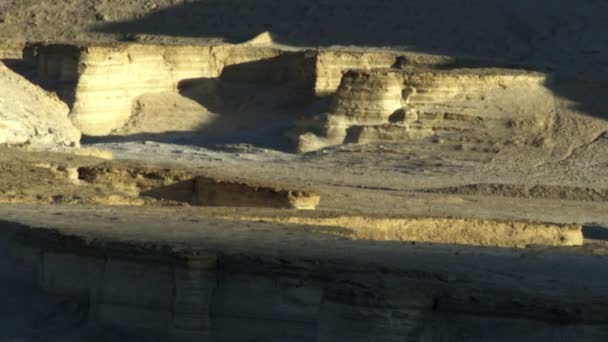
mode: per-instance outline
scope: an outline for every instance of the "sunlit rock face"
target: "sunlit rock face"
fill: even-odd
[[[277,57],[281,52],[275,49],[248,47],[214,46],[170,46],[135,44],[110,44],[112,45],[86,47],[53,45],[32,47],[29,53],[37,65],[38,77],[48,87],[56,90],[71,107],[70,115],[75,124],[87,135],[105,135],[125,124],[131,115],[134,100],[142,95],[169,92],[176,92],[180,81],[202,78],[217,78],[226,66]]]
[[[51,148],[65,146],[78,146],[80,139],[80,132],[70,121],[68,117],[68,107],[55,96],[32,84],[27,80],[9,69],[5,65],[0,63],[0,112],[0,144],[17,145],[27,145],[37,148]]]
[[[134,43],[117,43],[113,44],[85,46],[53,44],[49,45],[33,44],[25,48],[25,60],[35,67],[38,81],[46,88],[55,91],[70,107],[70,118],[87,135],[154,133],[195,130],[216,119],[203,100],[199,105],[180,95],[181,86],[190,87],[207,80],[206,84],[257,85],[261,88],[271,85],[298,89],[298,105],[305,106],[318,98],[333,96],[339,86],[345,72],[351,69],[366,70],[396,66],[405,63],[410,66],[451,65],[460,62],[455,58],[389,51],[369,51],[341,49],[296,50],[261,44],[192,46],[188,45],[157,45]],[[384,84],[372,96],[359,95],[359,105],[367,106],[367,116],[378,106]],[[199,87],[196,94],[190,94],[194,99],[213,98],[215,89]],[[156,113],[145,112],[146,103],[155,103]],[[338,97],[338,107],[348,105],[349,97]],[[401,102],[398,85],[394,87],[393,101]],[[285,114],[295,119],[300,115],[297,111]],[[397,106],[386,103],[386,111]],[[169,120],[161,119],[161,110]],[[276,98],[285,97],[277,91]],[[352,85],[362,90],[364,85]],[[352,79],[356,83],[365,81]],[[349,116],[359,115],[354,112]]]
[[[533,135],[548,128],[552,123],[554,112],[554,100],[550,91],[545,88],[546,75],[519,70],[478,68],[434,69],[426,67],[407,70],[390,69],[354,70],[346,72],[336,93],[330,113],[317,118],[316,124],[309,124],[315,134],[307,133],[300,137],[299,150],[306,151],[347,142],[394,141],[420,138],[441,134],[474,132],[498,140],[519,135]]]

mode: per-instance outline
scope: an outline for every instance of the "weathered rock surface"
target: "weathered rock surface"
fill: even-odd
[[[408,70],[384,69],[358,71],[354,70],[346,73],[335,96],[330,113],[319,117],[313,122],[303,123],[303,127],[309,126],[312,131],[299,137],[299,150],[304,151],[318,149],[324,146],[341,144],[345,142],[360,142],[407,139],[445,133],[474,131],[482,137],[489,136],[495,139],[514,139],[519,135],[532,135],[541,131],[547,131],[552,124],[554,112],[554,101],[551,92],[544,87],[546,76],[539,73],[506,69],[461,69],[431,70],[426,68]]]
[[[480,66],[489,63],[483,61],[470,58],[426,54],[410,52],[387,50],[373,50],[346,48],[339,49],[320,49],[315,52],[316,57],[315,70],[316,74],[315,93],[318,96],[322,96],[333,95],[339,87],[345,73],[349,70],[364,70],[394,68],[411,70],[417,68],[438,68],[442,69],[472,66]]]
[[[80,139],[80,131],[73,125],[68,117],[68,107],[57,98],[31,83],[21,76],[15,73],[0,63],[0,144],[17,145],[29,145],[36,148],[49,148],[59,146],[78,146]]]
[[[222,82],[232,85],[280,85],[283,89],[293,88],[299,105],[308,105],[316,98],[334,95],[346,70],[398,67],[404,68],[461,65],[473,62],[460,58],[391,51],[370,51],[351,49],[293,50],[267,44],[218,45],[178,45],[174,46],[134,43],[117,43],[91,46],[32,44],[25,49],[25,60],[37,70],[37,79],[47,88],[55,91],[70,105],[72,121],[88,135],[127,134],[194,131],[213,123],[215,116],[224,114],[222,105],[214,102],[214,92]],[[277,116],[289,115],[294,119],[302,113],[292,112]],[[187,98],[177,94],[186,88]],[[276,92],[275,97],[284,98],[284,94]],[[215,81],[217,85],[209,87]]]
[[[91,135],[105,135],[122,126],[128,121],[133,109],[134,100],[145,94],[176,92],[180,81],[190,79],[218,77],[226,65],[244,63],[278,56],[281,52],[275,49],[248,47],[236,48],[224,46],[171,46],[136,44],[113,44],[104,46],[93,46],[85,47],[61,45],[34,45],[28,53],[37,65],[38,77],[48,88],[56,89],[60,95],[71,107],[70,115],[77,126],[85,133]]]
[[[370,341],[403,341],[461,341],[462,336],[473,336],[482,341],[520,340],[525,341],[604,341],[608,335],[607,294],[605,284],[605,256],[593,256],[556,249],[524,251],[421,245],[349,239],[332,233],[345,228],[283,225],[267,223],[226,221],[196,218],[177,224],[176,219],[137,209],[123,220],[105,221],[115,213],[79,211],[78,219],[93,223],[85,225],[64,220],[59,225],[35,224],[43,219],[10,212],[3,216],[27,225],[17,235],[16,253],[23,262],[34,270],[39,286],[48,293],[80,299],[87,311],[87,320],[138,334],[176,341],[203,339],[214,341]]]

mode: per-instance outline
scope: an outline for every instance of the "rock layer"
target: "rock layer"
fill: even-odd
[[[305,124],[313,131],[299,137],[299,150],[305,151],[346,142],[364,142],[374,140],[397,140],[410,137],[409,131],[421,133],[432,131],[437,135],[452,132],[475,131],[482,136],[490,136],[498,140],[522,134],[532,134],[548,130],[554,115],[554,100],[549,90],[544,87],[547,78],[543,74],[518,70],[500,69],[463,69],[431,70],[426,67],[410,70],[383,69],[375,70],[352,70],[345,74],[335,97],[330,113],[317,118],[316,122]],[[352,127],[353,133],[344,141]],[[423,137],[431,134],[411,134]]]
[[[84,47],[55,45],[33,45],[28,53],[37,65],[38,77],[49,88],[57,90],[60,95],[71,107],[71,116],[76,125],[87,135],[105,135],[125,124],[131,115],[134,100],[140,96],[149,93],[176,92],[180,81],[190,79],[218,77],[226,65],[237,64],[278,56],[281,52],[276,49],[249,47],[203,46],[170,46],[135,44],[112,44],[114,45]]]
[[[135,134],[139,124],[128,121],[137,112],[142,98],[153,97],[158,94],[176,94],[179,87],[191,85],[199,80],[219,79],[236,84],[281,84],[298,88],[300,102],[309,103],[316,97],[324,97],[334,94],[345,72],[353,68],[367,70],[374,68],[436,66],[460,65],[472,62],[458,58],[389,51],[370,51],[347,49],[292,50],[265,44],[194,46],[182,45],[176,46],[133,43],[117,43],[108,45],[86,46],[50,44],[34,44],[27,47],[24,53],[27,63],[35,66],[39,81],[48,89],[56,91],[64,101],[70,105],[72,120],[87,135],[106,135],[112,132]],[[184,127],[195,129],[198,124],[207,121],[208,113],[201,107],[192,124],[170,125],[165,130],[182,131]],[[150,130],[155,134],[160,126],[167,126],[160,123]],[[210,94],[194,94],[196,99]],[[142,132],[150,133],[144,126]],[[210,91],[203,87],[200,92]],[[193,115],[187,110],[186,115]]]
[[[117,221],[102,229],[72,225],[48,229],[24,228],[17,236],[16,255],[34,270],[41,288],[52,294],[79,298],[88,310],[87,320],[147,336],[175,341],[207,340],[214,341],[379,341],[460,341],[462,336],[475,336],[484,341],[514,340],[531,341],[604,341],[608,335],[607,295],[603,280],[605,257],[569,254],[554,250],[528,252],[471,248],[442,248],[350,240],[325,233],[343,228],[299,228],[268,223],[197,220],[175,227],[163,219],[146,223],[135,220]],[[89,214],[81,212],[84,220]]]

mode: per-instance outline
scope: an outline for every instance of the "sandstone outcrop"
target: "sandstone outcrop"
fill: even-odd
[[[359,142],[408,139],[453,132],[473,131],[481,137],[488,135],[498,140],[524,134],[546,131],[552,123],[554,113],[553,96],[544,86],[547,77],[543,74],[518,70],[477,68],[449,69],[414,68],[410,70],[384,69],[347,71],[335,96],[330,113],[318,117],[308,122],[301,123],[301,127],[308,127],[310,132],[299,136],[299,150],[307,151],[348,142]]]
[[[78,146],[80,139],[80,131],[73,125],[68,117],[69,108],[57,98],[31,83],[2,64],[0,64],[0,124],[0,144],[17,145],[28,145],[34,148],[50,148],[60,146]]]
[[[502,0],[127,0],[0,0],[0,133],[0,299],[0,342],[19,341],[329,342],[608,341],[608,109],[608,1]]]
[[[105,135],[123,126],[128,120],[132,112],[134,100],[142,95],[151,93],[176,92],[180,81],[191,79],[218,77],[226,65],[239,64],[278,56],[281,52],[276,49],[249,47],[203,46],[168,46],[137,44],[113,44],[104,46],[33,45],[28,54],[37,66],[38,77],[45,86],[56,91],[71,107],[70,115],[75,124],[87,135]]]
[[[186,103],[193,101],[178,94],[178,90],[214,80],[236,84],[278,84],[288,88],[296,88],[299,103],[311,103],[314,99],[333,95],[341,82],[344,73],[351,68],[364,70],[393,67],[410,68],[426,66],[443,67],[473,63],[466,59],[382,50],[372,51],[349,49],[294,50],[272,45],[269,36],[261,34],[263,45],[254,42],[238,45],[161,45],[134,43],[120,43],[88,46],[48,44],[31,44],[24,50],[25,62],[36,70],[37,78],[45,88],[55,91],[71,107],[70,115],[74,123],[87,135],[154,133],[165,131],[195,131],[209,122],[216,113],[208,110],[205,103]],[[158,110],[180,118],[167,121],[159,117],[159,113],[147,113],[144,109],[146,102],[156,102],[166,103],[166,107],[154,105]],[[188,94],[192,98],[213,98],[213,89],[204,86],[194,89],[200,93]],[[288,113],[295,119],[302,113]]]

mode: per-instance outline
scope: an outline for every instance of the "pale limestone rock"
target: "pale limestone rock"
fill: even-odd
[[[531,135],[547,131],[552,124],[555,112],[553,95],[544,85],[547,77],[543,74],[519,70],[482,68],[437,70],[426,68],[416,68],[409,70],[395,69],[353,70],[346,72],[338,89],[330,112],[307,124],[309,129],[317,134],[305,133],[298,140],[299,151],[307,151],[348,142],[360,143],[384,140],[401,140],[431,136],[433,132],[447,133],[469,131],[490,136],[494,139],[511,139],[519,135]],[[410,131],[424,134],[409,134],[409,127],[417,129]]]
[[[143,121],[134,122],[132,116],[143,114],[138,105],[148,99],[176,93],[182,82],[196,84],[198,79],[220,79],[237,83],[272,82],[295,82],[308,99],[332,95],[338,87],[345,71],[351,69],[365,70],[388,67],[453,65],[463,62],[455,58],[389,51],[368,51],[353,49],[296,50],[273,45],[271,33],[263,33],[250,42],[238,45],[195,46],[183,45],[172,46],[131,43],[91,46],[47,45],[31,45],[26,54],[37,66],[39,79],[48,87],[58,92],[71,108],[71,116],[76,125],[89,135],[152,133],[158,133],[158,128],[163,128],[167,131],[182,131],[206,120],[207,115],[204,106],[200,106],[197,112],[201,117],[191,118],[196,105],[185,105],[185,113],[175,112],[177,116],[185,115],[185,119],[171,120],[171,125],[166,125],[152,112],[149,118],[137,118],[148,122],[140,127]],[[176,101],[181,103],[187,100],[176,94]],[[376,105],[373,101],[367,101],[372,107]],[[401,96],[395,92],[395,100]]]
[[[316,73],[315,87],[315,94],[318,96],[325,96],[332,95],[338,88],[342,79],[343,74],[346,70],[355,69],[367,70],[375,68],[387,68],[392,66],[400,55],[394,52],[384,51],[373,52],[357,50],[321,50],[316,52],[315,75]]]
[[[79,146],[80,134],[68,118],[68,109],[66,105],[54,96],[37,87],[21,76],[15,73],[2,64],[0,64],[0,114],[0,144],[17,145],[29,145],[35,148],[50,148],[60,146]]]
[[[355,69],[360,70],[367,70],[387,68],[400,68],[404,69],[421,68],[442,68],[469,65],[481,65],[483,62],[467,58],[461,58],[457,57],[406,52],[401,51],[381,50],[372,51],[364,49],[356,49],[352,48],[348,49],[340,48],[342,49],[321,49],[314,52],[315,56],[315,94],[318,96],[326,96],[333,95],[339,87],[343,76],[346,71]]]
[[[385,141],[405,141],[411,139],[420,139],[432,136],[435,132],[431,128],[413,124],[406,123],[402,124],[392,124],[370,125],[357,125],[349,127],[345,139],[345,143],[358,143],[362,144],[367,143]]]
[[[70,115],[75,123],[86,135],[107,135],[112,131],[120,128],[129,120],[136,100],[145,94],[176,92],[180,81],[203,78],[218,78],[226,66],[273,58],[283,54],[279,49],[262,47],[225,45],[215,46],[177,46],[134,44],[130,43],[83,47],[79,46],[49,45],[32,46],[31,54],[37,64],[38,76],[49,87],[57,90],[60,95],[71,107]]]

